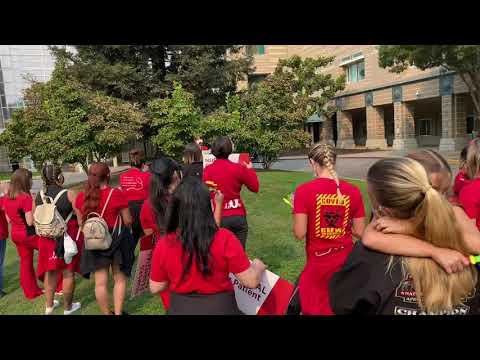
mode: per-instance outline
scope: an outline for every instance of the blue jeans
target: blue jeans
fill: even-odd
[[[3,290],[3,271],[4,261],[6,250],[7,241],[3,239],[0,239],[0,290]]]

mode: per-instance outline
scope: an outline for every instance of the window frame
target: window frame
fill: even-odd
[[[435,136],[431,133],[433,133],[433,122],[432,118],[421,118],[423,119],[418,119],[419,133],[418,131],[419,136]],[[429,124],[425,130],[429,130],[429,133],[422,134],[422,124]]]
[[[344,69],[345,69],[346,79],[347,84],[353,83],[357,83],[362,81],[365,80],[366,75],[365,72],[365,60],[364,58],[357,61],[343,65]],[[360,78],[360,74],[359,67],[360,64],[363,64],[363,77]],[[356,75],[355,76],[355,81],[352,81],[352,79],[351,72],[353,68],[354,70]]]

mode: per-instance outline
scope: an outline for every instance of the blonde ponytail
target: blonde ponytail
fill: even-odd
[[[393,158],[378,161],[369,169],[367,180],[372,189],[377,202],[384,207],[391,209],[396,218],[414,218],[417,233],[427,242],[439,247],[453,249],[466,254],[468,253],[462,234],[456,223],[452,207],[448,201],[430,185],[425,168],[417,161],[407,158]],[[477,282],[477,271],[473,265],[460,272],[448,274],[435,262],[428,258],[401,257],[402,268],[412,276],[419,306],[428,313],[438,313],[444,311],[450,311],[459,306],[475,287]]]
[[[338,201],[339,204],[343,204],[343,195],[340,190],[340,185],[338,176],[335,170],[336,154],[335,149],[332,145],[325,143],[317,143],[309,152],[308,157],[318,164],[318,165],[327,169],[332,177],[336,184]]]

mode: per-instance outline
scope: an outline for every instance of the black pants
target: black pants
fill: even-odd
[[[221,223],[221,227],[225,228],[233,232],[240,241],[245,250],[248,233],[248,224],[245,216],[228,216],[222,218]]]
[[[142,200],[137,200],[139,201],[129,201],[128,206],[129,204],[129,208],[132,218],[132,228],[131,226],[132,231],[133,239],[135,243],[135,248],[141,236],[143,236],[143,231],[140,220],[140,213],[143,202]]]

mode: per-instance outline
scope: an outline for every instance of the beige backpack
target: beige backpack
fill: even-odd
[[[85,223],[83,224],[82,231],[84,235],[84,241],[85,249],[90,250],[105,250],[109,249],[112,243],[112,237],[109,231],[108,226],[106,222],[103,218],[104,213],[114,190],[112,188],[105,203],[101,214],[94,212],[88,214]],[[114,229],[116,229],[119,218],[118,216],[114,225]],[[120,235],[121,225],[119,225],[119,233]]]
[[[54,238],[64,235],[67,228],[67,224],[73,213],[70,213],[65,221],[58,211],[56,203],[59,199],[68,189],[64,189],[57,194],[57,196],[53,199],[49,196],[45,196],[43,189],[40,193],[41,198],[43,203],[36,208],[34,214],[34,223],[36,234],[43,237]],[[49,202],[46,201],[47,198]]]

